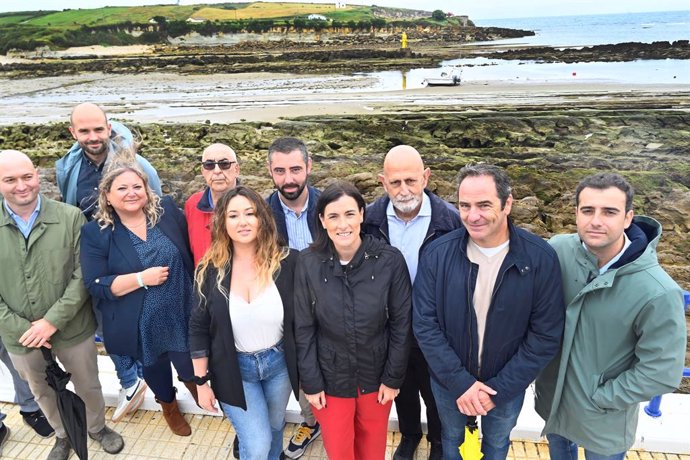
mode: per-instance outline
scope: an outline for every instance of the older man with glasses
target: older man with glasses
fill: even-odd
[[[211,241],[211,229],[214,205],[226,191],[236,187],[240,168],[236,155],[233,149],[223,143],[216,143],[207,147],[203,152],[201,160],[201,172],[207,184],[206,188],[190,196],[185,205],[185,216],[187,220],[189,239],[195,264],[199,262],[210,245]]]

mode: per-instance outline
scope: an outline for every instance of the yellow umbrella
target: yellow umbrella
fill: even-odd
[[[479,433],[477,419],[474,415],[467,418],[464,441],[459,447],[459,452],[463,460],[480,460],[483,456],[479,439]]]

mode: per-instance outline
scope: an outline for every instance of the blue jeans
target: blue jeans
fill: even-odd
[[[513,399],[492,409],[486,416],[481,417],[482,442],[481,450],[484,455],[483,460],[505,460],[510,447],[510,433],[515,426],[524,401],[524,392]],[[458,448],[464,441],[465,428],[467,417],[460,412],[457,406],[455,396],[450,394],[447,390],[438,384],[432,376],[431,385],[442,426],[441,433],[444,460],[456,460],[461,458]]]
[[[240,459],[245,460],[279,460],[283,447],[283,431],[285,424],[285,413],[291,390],[291,386],[282,342],[270,348],[253,353],[237,353],[247,410],[220,402],[222,409],[236,430],[240,443]]]
[[[551,460],[578,460],[578,446],[573,442],[559,435],[550,433],[546,435],[549,446],[549,451]],[[626,457],[626,452],[623,452],[611,455],[603,455],[595,453],[589,450],[585,449],[585,458],[588,460],[622,460]]]
[[[143,378],[143,367],[141,363],[133,358],[125,356],[110,354],[109,356],[114,364],[116,374],[122,388],[128,388],[135,384],[136,384],[138,378]]]

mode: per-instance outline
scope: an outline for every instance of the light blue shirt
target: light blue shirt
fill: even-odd
[[[419,251],[427,234],[431,219],[431,206],[430,201],[426,193],[422,193],[422,204],[419,213],[414,218],[407,222],[397,217],[391,200],[389,202],[386,212],[389,230],[389,237],[391,245],[399,249],[402,253],[406,261],[411,281],[414,283],[417,271],[419,256]]]
[[[302,210],[298,215],[279,198],[279,201],[284,213],[287,232],[289,239],[288,243],[290,248],[298,250],[302,250],[308,247],[313,241],[311,233],[309,229],[307,212],[309,201],[308,196],[307,199]]]
[[[41,201],[40,195],[38,195],[36,207],[30,216],[28,222],[24,220],[9,207],[7,200],[3,200],[5,208],[9,214],[15,222],[18,228],[25,238],[28,238],[32,228],[35,222],[40,211]]]

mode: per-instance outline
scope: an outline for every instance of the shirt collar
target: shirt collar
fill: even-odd
[[[9,215],[14,219],[20,219],[24,220],[16,213],[10,208],[7,202],[7,200],[3,200],[3,203]],[[37,201],[35,209],[32,212],[30,216],[36,214],[40,213],[41,203],[41,197],[40,193],[37,197]]]
[[[282,200],[280,193],[278,193],[278,199],[281,206],[283,210],[286,214],[290,213],[297,214],[297,213],[285,204]],[[301,211],[300,210],[300,215],[307,211],[309,203],[309,194],[307,194],[307,198],[303,207]]]
[[[429,198],[426,193],[422,193],[422,204],[420,209],[417,215],[412,219],[409,222],[413,221],[420,217],[426,217],[431,216],[432,212],[431,205]],[[389,200],[386,210],[386,215],[389,217],[393,217],[401,221],[403,221],[396,215],[392,200]]]
[[[603,266],[599,268],[599,275],[601,275],[608,271],[610,267],[614,264],[620,259],[632,243],[625,232],[623,233],[624,239],[624,245],[621,251],[616,255],[608,262]],[[591,253],[584,242],[581,242],[585,250]]]

